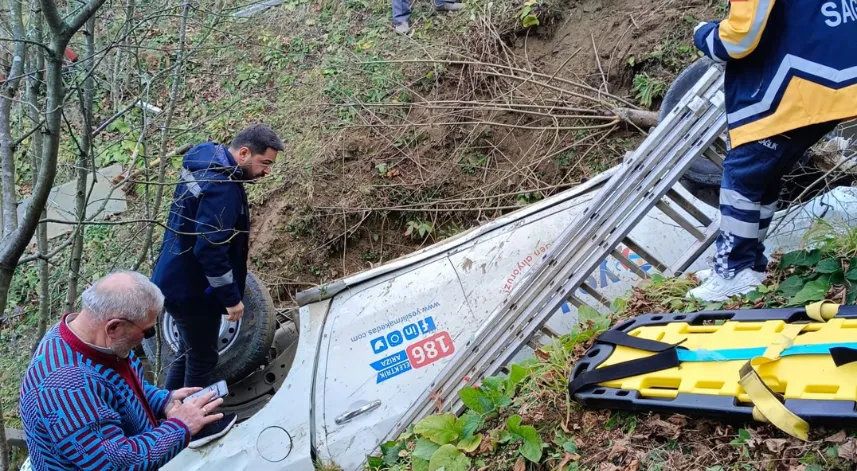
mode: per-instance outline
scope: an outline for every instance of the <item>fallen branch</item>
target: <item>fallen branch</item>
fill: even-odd
[[[111,183],[114,185],[124,185],[130,182],[135,182],[138,177],[145,173],[147,169],[150,169],[159,165],[161,157],[150,162],[147,168],[136,169],[129,174],[126,172],[121,173],[114,178]],[[183,155],[192,148],[192,144],[186,144],[173,150],[164,156],[163,158],[168,160],[177,155]]]
[[[612,127],[620,122],[618,117],[605,124],[585,126],[533,126],[517,125],[487,121],[470,121],[452,122],[430,123],[387,124],[357,124],[345,126],[344,128],[391,128],[414,127],[421,127],[442,126],[447,125],[451,126],[476,125],[485,125],[503,127],[516,129],[537,130],[564,130],[568,131],[575,130],[591,130]]]
[[[617,116],[624,121],[644,129],[649,129],[657,126],[659,122],[658,115],[656,112],[624,108],[616,108],[612,110],[604,113],[607,116],[613,115]]]

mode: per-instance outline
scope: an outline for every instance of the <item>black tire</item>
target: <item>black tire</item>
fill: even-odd
[[[692,89],[709,68],[712,62],[707,58],[701,58],[682,71],[670,86],[663,99],[659,114],[659,121],[663,121],[669,113],[680,101],[686,93]],[[682,179],[687,180],[694,185],[683,185],[690,191],[710,187],[719,188],[722,178],[722,170],[708,159],[701,156],[696,158]]]
[[[231,347],[221,354],[213,375],[216,380],[223,379],[230,383],[239,381],[267,362],[277,327],[276,312],[273,301],[263,282],[254,274],[248,273],[243,301],[245,308],[244,316],[238,326],[238,333]],[[161,361],[156,361],[156,343],[154,338],[143,341],[143,349],[153,368],[158,369],[160,364],[169,365],[175,360],[177,352],[167,339],[166,335],[161,335]],[[161,382],[165,379],[165,369],[160,376]],[[162,318],[159,325],[165,325]],[[165,311],[164,316],[170,316]]]

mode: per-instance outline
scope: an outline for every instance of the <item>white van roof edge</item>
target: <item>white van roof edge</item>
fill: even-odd
[[[360,272],[351,276],[338,279],[314,288],[298,292],[295,297],[299,306],[304,306],[308,304],[330,298],[348,288],[391,272],[425,260],[463,245],[485,234],[515,222],[528,216],[582,195],[603,184],[617,171],[618,165],[602,172],[586,182],[491,221],[420,250],[392,260],[379,267]]]

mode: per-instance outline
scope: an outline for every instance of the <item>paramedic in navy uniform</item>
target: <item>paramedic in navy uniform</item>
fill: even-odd
[[[751,291],[764,281],[767,262],[763,243],[777,205],[783,177],[809,148],[841,122],[857,115],[857,3],[850,0],[815,1],[797,0],[731,0],[728,18],[718,22],[701,23],[695,28],[694,39],[696,47],[715,62],[725,64],[725,103],[731,148],[725,159],[720,195],[721,219],[713,269],[698,273],[704,283],[687,294],[708,301],[720,301]]]

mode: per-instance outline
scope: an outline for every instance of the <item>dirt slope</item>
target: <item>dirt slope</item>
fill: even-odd
[[[473,64],[402,64],[401,80],[386,96],[356,106],[352,124],[327,137],[312,165],[310,181],[299,168],[255,210],[251,252],[256,269],[273,288],[277,301],[290,304],[296,291],[375,266],[574,185],[611,166],[641,140],[641,132],[619,125],[605,129],[570,126],[553,130],[551,120],[537,116],[473,107],[504,102],[529,103],[530,109],[581,106],[581,99],[517,78],[512,80]],[[515,17],[511,23],[479,16],[464,35],[411,39],[430,41],[437,54],[417,54],[416,59],[440,58],[505,64],[501,70],[535,71],[553,79],[589,85],[590,98],[605,93],[605,102],[636,104],[632,90],[636,75],[645,74],[662,93],[675,74],[696,58],[690,35],[695,22],[718,14],[708,2],[665,1],[655,5],[641,0],[562,1],[539,9],[540,26],[523,30]],[[432,108],[412,105],[432,101]]]

